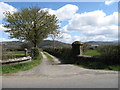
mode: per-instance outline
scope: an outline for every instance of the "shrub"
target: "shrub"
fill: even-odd
[[[45,47],[47,48],[43,48],[43,50],[59,58],[62,63],[73,63],[74,61],[75,60],[71,58],[73,58],[72,55],[72,51],[71,53],[72,48],[70,47],[66,47],[62,48],[60,47],[53,49],[55,48],[49,47]]]
[[[39,50],[36,46],[36,48],[32,48],[31,51],[31,57],[33,58],[39,56],[40,52],[39,54]]]
[[[103,45],[99,47],[98,50],[101,54],[101,59],[102,57],[101,61],[102,59],[104,63],[111,64],[118,64],[119,63],[118,58],[118,54],[119,56],[118,51],[120,49],[120,45]]]

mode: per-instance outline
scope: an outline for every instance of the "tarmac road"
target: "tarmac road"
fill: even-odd
[[[33,69],[16,73],[12,74],[3,75],[2,78],[2,88],[118,88],[118,72],[116,71],[111,71],[97,70],[87,69],[72,65],[68,64],[60,64],[60,63],[57,58],[53,57],[53,59],[55,62],[55,64],[53,66],[51,63],[43,53],[43,58],[42,63],[38,66],[33,68]]]

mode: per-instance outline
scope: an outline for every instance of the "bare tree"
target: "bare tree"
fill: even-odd
[[[57,40],[61,38],[62,38],[63,34],[62,36],[62,32],[58,31],[53,31],[49,36],[52,38],[53,42],[53,47],[54,49],[56,45],[55,44],[55,40]]]

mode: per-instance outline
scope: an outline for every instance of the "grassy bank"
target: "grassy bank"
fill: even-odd
[[[54,59],[48,54],[49,53],[43,52],[49,60],[50,60]]]
[[[48,53],[44,52],[43,52],[48,59],[48,61],[49,59],[52,64],[54,63],[53,57],[51,57]]]
[[[88,63],[84,64],[86,63],[82,64],[84,63],[78,64],[74,64],[80,67],[87,68],[87,69],[91,69],[104,70],[109,70],[116,71],[120,71],[120,66],[118,65],[105,65],[107,64],[92,62],[94,63]]]
[[[10,73],[15,73],[21,71],[23,71],[31,69],[36,66],[39,65],[42,59],[43,58],[41,54],[40,55],[34,58],[33,59],[31,62],[27,62],[18,64],[10,65],[3,65],[2,68],[2,72],[3,74]]]
[[[120,71],[120,66],[118,65],[108,65],[101,63],[96,63],[95,62],[91,63],[87,64],[89,63],[84,64],[86,63],[82,64],[84,63],[78,64],[74,64],[76,65],[80,67],[81,67],[89,69],[94,69],[103,70],[107,70]]]

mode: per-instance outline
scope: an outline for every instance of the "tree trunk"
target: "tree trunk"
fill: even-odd
[[[36,45],[34,42],[34,47],[35,49]]]
[[[53,49],[55,49],[55,40],[53,40]]]

